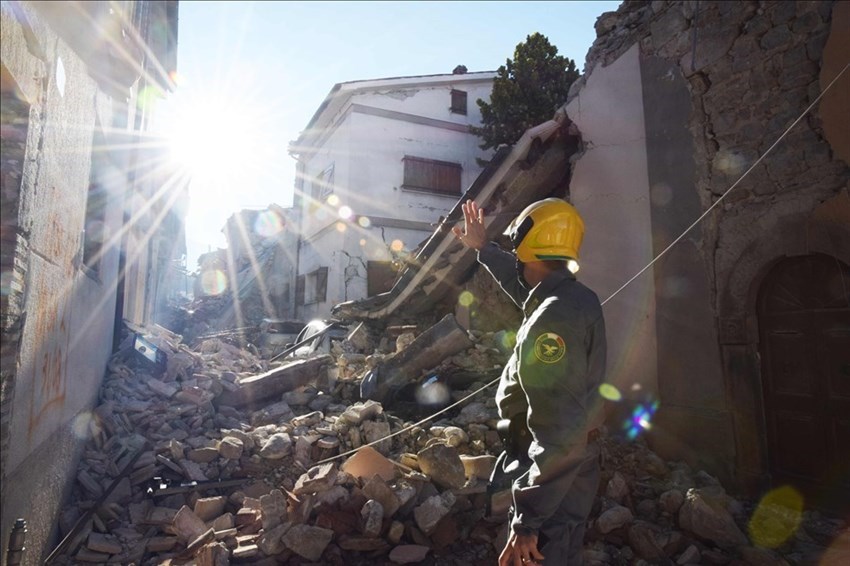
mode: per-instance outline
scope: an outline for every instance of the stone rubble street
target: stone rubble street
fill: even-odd
[[[157,327],[145,337],[168,355],[165,368],[151,367],[134,354],[131,333],[109,362],[98,405],[89,418],[78,418],[78,433],[89,438],[78,468],[76,485],[63,510],[60,531],[64,538],[87,510],[96,511],[53,564],[195,565],[258,564],[364,564],[495,565],[506,536],[506,514],[488,516],[487,480],[502,446],[495,428],[498,419],[492,393],[487,391],[425,424],[386,438],[435,411],[431,407],[405,419],[373,400],[359,401],[359,382],[371,366],[395,353],[396,344],[361,352],[349,341],[335,343],[328,361],[314,376],[263,402],[223,403],[221,398],[238,398],[241,383],[263,373],[286,373],[281,367],[226,341],[226,337],[209,338],[190,348],[179,336]],[[587,564],[819,564],[850,563],[850,537],[846,524],[807,510],[801,524],[769,549],[752,544],[748,524],[754,505],[731,497],[716,479],[683,463],[662,461],[641,439],[627,441],[605,433],[601,436],[603,474],[585,540]],[[451,390],[452,402],[484,386],[507,357],[494,334],[472,334],[474,346],[424,373],[422,377],[479,369],[482,379]],[[140,446],[143,451],[124,478],[118,477]],[[117,485],[105,499],[101,498],[117,478]],[[236,479],[228,488],[214,484]],[[398,347],[412,342],[405,334]]]

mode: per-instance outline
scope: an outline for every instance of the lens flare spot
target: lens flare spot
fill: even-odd
[[[219,295],[225,291],[227,286],[227,282],[225,274],[220,270],[209,270],[201,273],[201,287],[205,295]]]
[[[360,239],[359,244],[361,247],[365,247],[366,245],[366,240],[364,239]]]
[[[613,385],[608,383],[604,383],[599,386],[599,392],[602,397],[610,401],[617,402],[622,399],[622,395],[618,389]]]
[[[579,271],[580,267],[579,263],[574,260],[570,259],[572,260],[568,260],[567,267],[571,273],[576,273]]]
[[[343,206],[339,208],[338,213],[339,217],[346,220],[350,219],[353,215],[353,212],[351,208],[347,206]]]
[[[74,418],[72,422],[72,429],[74,434],[78,439],[83,440],[89,437],[91,424],[97,426],[93,418],[91,413],[86,411],[81,413]]]
[[[418,403],[422,405],[443,405],[449,402],[450,396],[450,389],[443,383],[439,382],[437,376],[432,376],[422,383],[416,391],[415,396]]]
[[[515,347],[516,343],[516,332],[512,331],[505,331],[500,337],[500,343],[506,350],[510,351]]]
[[[461,306],[468,307],[473,303],[474,299],[474,295],[469,291],[464,291],[460,293],[458,298],[458,302]]]
[[[390,249],[394,252],[400,252],[402,251],[404,247],[404,243],[400,240],[396,239],[390,245]]]
[[[347,230],[347,226],[342,222],[337,222],[335,226],[337,231],[341,233],[345,232]]]
[[[265,238],[273,237],[282,231],[284,227],[281,217],[272,211],[265,211],[257,215],[254,225],[254,229],[255,233]]]
[[[357,223],[363,228],[370,228],[371,226],[371,221],[368,217],[364,216],[360,216],[357,220]]]
[[[801,522],[804,502],[802,495],[791,486],[783,486],[770,491],[762,498],[751,519],[748,528],[750,537],[756,545],[767,548],[776,548],[780,546],[793,536]]]
[[[645,404],[638,404],[633,411],[631,415],[623,424],[623,428],[626,432],[626,436],[630,439],[634,440],[642,431],[651,429],[651,419],[657,410],[659,405],[658,401]]]
[[[177,86],[183,86],[186,82],[185,77],[176,71],[172,71],[169,73],[169,77],[173,83]]]
[[[639,383],[635,383],[631,386],[631,390],[635,392],[642,390],[642,385]]]
[[[338,196],[334,194],[332,194],[327,197],[327,203],[331,206],[337,206],[340,202],[340,200]]]
[[[741,154],[726,150],[721,150],[714,156],[714,167],[719,171],[727,175],[734,176],[741,174],[745,168],[746,162],[745,158]]]

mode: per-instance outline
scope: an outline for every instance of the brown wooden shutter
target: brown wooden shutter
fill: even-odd
[[[460,164],[442,161],[409,156],[404,156],[404,177],[403,186],[409,188],[422,189],[445,194],[460,195],[461,191],[461,178],[462,168]]]

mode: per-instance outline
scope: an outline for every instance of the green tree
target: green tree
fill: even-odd
[[[558,54],[557,47],[551,44],[546,36],[537,32],[526,37],[526,42],[516,45],[513,60],[507,59],[505,65],[498,68],[489,102],[478,98],[477,103],[481,110],[482,126],[472,128],[473,132],[483,140],[479,147],[485,150],[515,143],[527,129],[551,119],[555,111],[566,102],[569,88],[579,75],[574,61]]]

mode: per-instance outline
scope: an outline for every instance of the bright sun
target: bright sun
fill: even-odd
[[[257,125],[244,114],[238,111],[239,104],[229,104],[222,100],[210,100],[201,104],[185,105],[169,126],[167,135],[173,156],[180,167],[184,168],[195,183],[203,183],[207,189],[212,189],[214,185],[230,185],[240,177],[240,169],[243,173],[251,162],[259,133]]]

